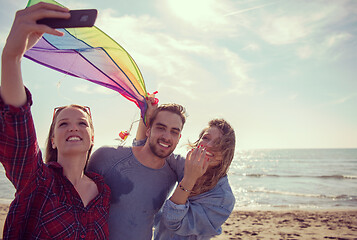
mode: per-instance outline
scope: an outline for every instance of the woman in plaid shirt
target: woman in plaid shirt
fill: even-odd
[[[109,207],[110,190],[101,176],[84,170],[93,145],[93,127],[89,108],[77,105],[72,105],[55,109],[47,144],[46,153],[46,165],[43,161],[37,141],[32,117],[30,109],[32,101],[30,92],[24,87],[21,74],[21,60],[27,50],[31,48],[41,37],[43,33],[61,36],[61,32],[44,25],[36,24],[37,20],[46,17],[68,18],[70,16],[67,9],[49,3],[41,3],[17,12],[14,22],[2,54],[2,62],[0,98],[0,160],[6,170],[6,175],[16,188],[15,199],[11,204],[4,228],[3,239],[108,239],[108,227],[107,222]]]

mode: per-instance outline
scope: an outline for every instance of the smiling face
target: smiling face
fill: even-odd
[[[222,138],[222,134],[221,130],[216,127],[212,126],[205,130],[201,138],[198,142],[197,146],[201,145],[205,147],[207,152],[205,157],[209,158],[209,166],[211,167],[216,166],[222,162],[222,155],[221,150],[217,149],[218,141]]]
[[[168,156],[173,152],[177,145],[181,136],[181,132],[183,125],[181,117],[177,114],[167,111],[160,111],[157,115],[154,121],[151,125],[147,132],[148,142],[151,152],[158,157],[162,158],[166,158]]]
[[[93,132],[88,118],[89,118],[88,114],[82,110],[78,108],[71,107],[67,107],[59,112],[56,118],[53,130],[53,134],[51,138],[52,148],[57,150],[59,155],[64,155],[80,153],[87,153],[93,144]]]

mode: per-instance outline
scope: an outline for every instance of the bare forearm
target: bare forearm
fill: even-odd
[[[196,183],[199,178],[207,171],[208,165],[205,159],[206,153],[205,148],[199,147],[192,150],[187,154],[185,162],[185,167],[184,176],[182,180],[178,185],[175,191],[170,200],[176,204],[182,205],[185,204],[189,196],[192,192],[192,190]]]
[[[143,119],[140,119],[140,120],[137,131],[136,136],[136,140],[138,141],[142,140],[146,138],[146,134],[147,126],[144,124]]]
[[[186,202],[194,186],[196,181],[183,178],[182,180],[177,186],[173,194],[170,199],[173,203],[180,205],[184,205]]]
[[[23,106],[26,102],[26,94],[25,89],[23,83],[21,72],[21,57],[13,57],[6,53],[6,49],[5,48],[2,54],[1,73],[1,87],[0,92],[3,99],[5,103],[13,106],[18,107]]]
[[[147,105],[147,109],[145,114],[146,116],[146,125],[142,117],[141,120],[140,120],[136,135],[136,140],[143,140],[147,137],[146,135],[148,128],[148,122],[153,114],[155,110],[158,106],[156,101],[155,100],[155,93],[158,93],[156,92],[153,94],[149,94],[147,98],[146,99]]]
[[[42,24],[37,24],[38,19],[49,17],[50,18],[69,18],[70,16],[69,9],[53,4],[41,2],[35,5],[28,7],[25,9],[17,11],[15,18],[2,53],[1,74],[1,95],[5,103],[18,107],[22,106],[26,101],[26,95],[21,74],[21,60],[26,51],[34,46],[42,36],[45,32],[46,33],[58,36],[63,36],[63,33],[57,30]]]

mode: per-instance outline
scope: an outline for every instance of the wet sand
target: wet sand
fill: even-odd
[[[357,240],[357,209],[345,209],[343,210],[275,210],[271,211],[251,210],[244,210],[234,211],[226,222],[222,225],[222,234],[212,239],[217,240],[224,240],[241,239],[245,240],[256,239],[321,239]],[[0,235],[2,238],[3,226],[8,210],[8,204],[0,204]]]

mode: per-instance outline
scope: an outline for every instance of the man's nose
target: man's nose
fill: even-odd
[[[170,139],[171,137],[171,135],[169,131],[165,131],[162,136],[164,139]]]

